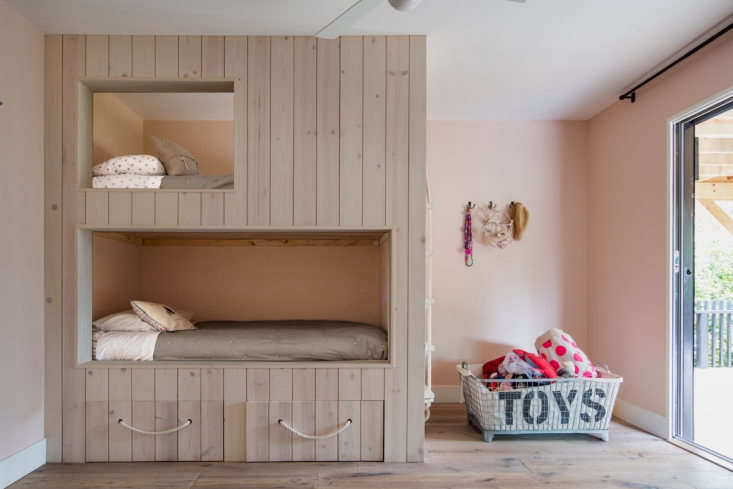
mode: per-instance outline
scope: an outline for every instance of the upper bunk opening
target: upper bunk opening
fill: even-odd
[[[155,82],[95,80],[81,82],[79,175],[81,188],[115,189],[232,190],[235,184],[234,171],[235,150],[234,135],[234,83],[229,81],[205,82]]]
[[[391,267],[390,231],[332,232],[103,232],[84,230],[79,234],[79,305],[78,316],[79,360],[187,362],[379,362],[389,365]],[[140,327],[151,323],[132,301],[161,304],[189,319],[197,329],[174,331]],[[125,321],[134,321],[140,334],[129,334]]]

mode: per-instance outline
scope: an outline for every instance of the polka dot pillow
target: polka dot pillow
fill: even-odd
[[[127,155],[115,157],[97,165],[92,168],[93,176],[130,175],[160,176],[166,174],[164,166],[156,156],[144,155]]]
[[[579,348],[571,336],[567,333],[557,328],[553,328],[537,338],[535,344],[538,354],[550,363],[550,364],[556,371],[562,368],[568,368],[574,371],[575,377],[585,377],[589,378],[598,377],[598,374],[592,363],[585,353]]]

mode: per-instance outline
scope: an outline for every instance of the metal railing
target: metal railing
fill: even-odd
[[[695,349],[694,356],[694,366],[699,368],[720,367],[731,367],[733,360],[733,355],[731,350],[733,339],[731,332],[733,325],[733,300],[711,300],[709,301],[696,301],[694,320]]]

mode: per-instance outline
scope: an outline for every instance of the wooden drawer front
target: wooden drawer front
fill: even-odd
[[[244,446],[244,399],[227,399],[226,419],[223,387],[224,373],[222,369],[130,368],[91,368],[86,370],[86,460],[90,462],[161,461],[223,461],[225,456],[225,437],[230,446]],[[176,427],[191,419],[191,425],[177,432],[158,436],[135,433],[121,426],[119,419],[137,428],[148,431],[161,431]],[[234,397],[240,382],[239,393],[244,391],[244,370],[231,369],[227,379]],[[243,451],[231,448],[227,454],[230,460],[244,460]]]
[[[260,462],[291,461],[382,461],[384,456],[384,373],[383,369],[239,368],[157,368],[88,368],[85,372],[85,457],[88,462],[163,461],[237,461]],[[350,418],[353,424],[333,438],[311,440],[293,434],[278,423],[280,418],[304,434],[323,434],[335,431]],[[177,432],[160,435],[149,435],[132,432],[119,424],[119,418],[137,428],[148,431],[168,430],[191,420],[191,425]]]
[[[346,401],[328,400],[326,401],[248,401],[246,409],[246,458],[248,462],[303,461],[383,461],[384,421],[384,401]],[[279,419],[303,433],[320,435],[333,432],[345,424],[349,418],[352,424],[341,433],[331,438],[316,440],[307,439],[294,434],[279,424]]]

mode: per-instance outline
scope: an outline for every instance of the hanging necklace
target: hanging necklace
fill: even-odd
[[[472,251],[472,228],[471,209],[475,208],[475,203],[474,205],[469,201],[465,211],[464,232],[464,248],[465,254],[464,261],[466,266],[469,267],[473,266],[474,263],[474,259]]]

